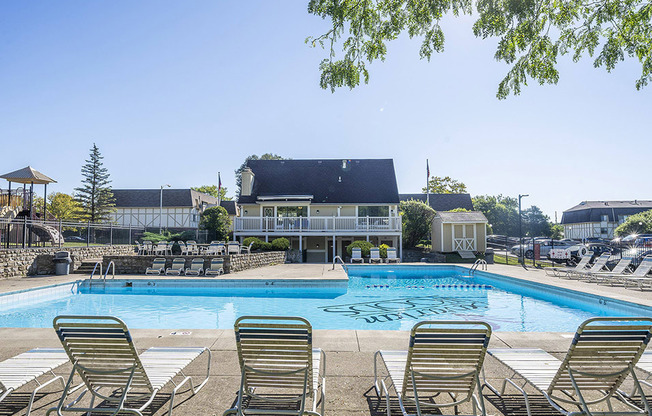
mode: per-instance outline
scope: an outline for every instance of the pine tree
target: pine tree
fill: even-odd
[[[106,221],[110,212],[112,212],[115,205],[113,194],[111,190],[108,170],[103,166],[102,159],[99,149],[94,143],[90,153],[90,158],[82,168],[82,174],[83,178],[81,187],[75,188],[76,194],[75,196],[81,207],[81,217],[86,220],[94,223],[99,222]]]

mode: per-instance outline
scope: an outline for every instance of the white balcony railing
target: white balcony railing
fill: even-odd
[[[234,232],[290,232],[294,233],[311,232],[397,232],[401,231],[401,217],[316,217],[236,217],[234,223]]]

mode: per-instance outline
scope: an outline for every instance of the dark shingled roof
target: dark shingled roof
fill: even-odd
[[[226,209],[227,213],[234,216],[237,215],[236,206],[236,202],[231,200],[227,201],[228,200],[222,200],[219,205]]]
[[[602,215],[607,215],[610,222],[619,222],[618,216],[632,215],[652,209],[652,201],[648,200],[636,200],[632,201],[584,201],[577,205],[563,212],[561,222],[563,224],[569,224],[589,222],[601,222]]]
[[[448,211],[459,208],[463,208],[472,211],[474,210],[472,200],[470,194],[433,194],[431,193],[429,197],[430,207],[437,211]],[[416,194],[400,194],[400,201],[406,201],[412,199],[421,201],[425,203],[427,199],[426,193],[418,193]]]
[[[161,189],[112,189],[115,200],[115,204],[116,208],[140,207],[160,207]],[[209,205],[217,205],[218,200],[214,197],[200,192],[189,189],[171,189],[163,188],[163,207],[198,207],[205,203]]]
[[[247,163],[255,175],[252,196],[239,196],[238,205],[256,203],[259,197],[285,196],[289,200],[293,200],[292,196],[312,196],[311,203],[375,203],[398,204],[399,199],[394,167],[392,159],[350,159],[343,160],[324,159],[320,160],[251,160]]]

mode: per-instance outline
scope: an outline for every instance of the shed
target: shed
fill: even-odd
[[[443,252],[471,251],[474,252],[484,252],[486,248],[486,228],[488,221],[482,212],[474,211],[467,212],[438,212],[433,219],[432,224],[432,251]]]

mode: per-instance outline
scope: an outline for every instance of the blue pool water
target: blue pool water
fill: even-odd
[[[36,297],[30,292],[22,292],[20,301],[0,303],[0,327],[50,327],[53,318],[59,314],[112,315],[120,317],[132,328],[164,328],[175,329],[232,328],[235,319],[242,315],[298,315],[309,319],[315,329],[377,329],[408,330],[418,321],[428,319],[482,320],[491,324],[495,331],[536,331],[573,332],[583,320],[596,316],[652,316],[652,308],[521,281],[480,271],[468,278],[468,269],[454,266],[357,266],[349,268],[349,282],[330,281],[325,283],[286,281],[267,282],[202,280],[181,279],[172,281],[122,280],[110,281],[105,285],[72,285],[48,289],[52,293]]]

